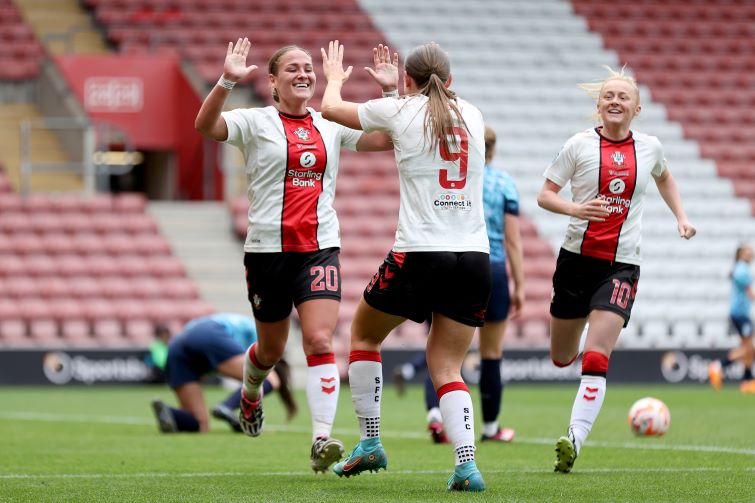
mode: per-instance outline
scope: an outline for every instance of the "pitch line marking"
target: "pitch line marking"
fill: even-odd
[[[222,477],[241,477],[250,475],[276,477],[292,477],[317,475],[310,471],[274,471],[270,472],[164,472],[130,473],[132,474],[115,473],[51,474],[0,474],[0,480],[66,479],[111,479],[118,478],[122,479],[139,478],[178,478],[201,477],[207,478]],[[592,474],[619,473],[708,473],[739,472],[755,471],[755,467],[745,468],[697,467],[695,468],[613,468],[579,469],[580,473]],[[484,470],[484,474],[551,474],[552,470],[548,468],[524,468],[522,469],[498,469]],[[406,475],[446,475],[449,470],[387,470],[383,476]]]
[[[53,422],[67,422],[155,426],[155,421],[151,418],[128,416],[100,416],[69,414],[55,414],[17,411],[19,412],[0,412],[0,419],[14,419]],[[588,440],[585,445],[594,447],[607,448],[663,450],[685,452],[704,452],[737,454],[755,456],[755,449],[697,445],[678,445],[637,443],[627,442],[612,442]],[[387,438],[414,439],[426,439],[427,432],[392,431],[382,431],[382,437]],[[306,434],[311,433],[310,429],[296,426],[267,424],[266,429],[271,432],[301,433]],[[555,440],[551,438],[539,438],[517,437],[516,443],[528,445],[553,445]],[[335,428],[334,432],[343,435],[359,436],[359,431],[355,429],[342,428]]]

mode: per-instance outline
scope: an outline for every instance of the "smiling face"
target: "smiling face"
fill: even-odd
[[[316,82],[316,78],[311,57],[305,52],[299,49],[292,49],[278,57],[275,73],[269,74],[269,79],[274,92],[280,102],[282,111],[292,113],[303,113],[303,109],[314,94]]]
[[[633,118],[640,113],[639,94],[636,88],[630,83],[626,81],[617,79],[612,79],[605,82],[601,89],[597,105],[598,113],[604,126],[611,127],[628,128]]]

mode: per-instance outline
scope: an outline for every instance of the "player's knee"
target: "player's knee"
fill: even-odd
[[[307,355],[314,355],[328,353],[333,353],[332,338],[332,332],[328,330],[318,330],[316,331],[311,331],[302,335],[304,350]]]
[[[576,360],[577,356],[576,354],[570,358],[564,358],[559,355],[559,356],[554,355],[552,351],[550,355],[552,361],[554,365],[560,368],[564,368],[569,366]]]

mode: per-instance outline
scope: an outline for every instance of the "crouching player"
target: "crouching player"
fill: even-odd
[[[191,320],[180,333],[170,339],[165,370],[167,381],[178,398],[180,408],[172,408],[160,400],[154,400],[151,404],[162,433],[184,432],[209,432],[209,419],[200,382],[201,376],[212,372],[241,381],[243,377],[244,359],[247,348],[257,340],[254,322],[251,317],[232,313],[219,313]],[[290,419],[297,413],[297,406],[290,389],[288,364],[282,359],[262,383],[266,395],[277,389]],[[211,409],[213,416],[227,422],[237,433],[242,431],[235,409],[239,408],[241,393],[240,387],[225,400]]]

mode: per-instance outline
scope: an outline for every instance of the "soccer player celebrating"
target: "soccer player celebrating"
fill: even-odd
[[[471,396],[461,377],[461,366],[476,328],[483,324],[490,290],[490,265],[482,199],[484,156],[484,125],[480,111],[450,90],[451,79],[449,58],[436,43],[416,47],[406,58],[404,77],[405,98],[387,97],[360,104],[343,101],[340,90],[352,71],[343,67],[343,47],[335,40],[322,50],[324,75],[328,81],[322,104],[324,117],[357,130],[387,132],[393,141],[400,181],[400,211],[395,244],[363,293],[352,323],[349,380],[362,441],[333,470],[342,477],[387,467],[387,458],[380,440],[380,405],[383,383],[380,347],[389,332],[408,318],[420,324],[431,311],[432,324],[427,343],[427,365],[438,396],[446,432],[455,452],[455,469],[447,483],[448,490],[481,491],[486,487],[475,462],[474,416]],[[378,46],[373,52],[376,69],[369,72],[385,90],[387,84],[398,87],[398,55],[391,56],[388,47]]]
[[[679,236],[689,240],[697,232],[685,214],[676,183],[668,168],[661,144],[656,137],[632,131],[629,126],[641,110],[639,89],[633,77],[608,68],[609,74],[602,82],[580,85],[597,100],[598,127],[574,135],[568,140],[544,174],[546,179],[538,195],[538,204],[546,210],[571,216],[566,236],[559,254],[553,280],[553,297],[550,308],[551,358],[556,366],[566,367],[577,359],[580,339],[585,323],[589,322],[582,361],[582,378],[574,403],[567,435],[557,440],[555,472],[569,473],[598,415],[606,393],[606,378],[610,356],[622,328],[629,320],[639,280],[641,257],[640,251],[641,223],[646,186],[652,177],[663,199],[676,218]],[[568,201],[557,195],[567,183],[571,183],[572,200]]]
[[[282,356],[288,339],[291,309],[295,305],[301,324],[303,344],[308,363],[307,396],[312,418],[311,468],[317,472],[324,472],[343,455],[343,444],[331,436],[340,388],[332,341],[337,322],[341,293],[339,256],[340,244],[338,223],[333,203],[341,147],[362,151],[390,150],[390,139],[383,133],[365,134],[324,119],[321,114],[307,106],[315,91],[316,78],[310,54],[298,46],[282,47],[273,54],[268,63],[268,79],[276,106],[221,111],[225,101],[235,84],[258,67],[245,64],[251,45],[247,37],[234,43],[229,42],[221,77],[204,101],[195,120],[196,129],[206,137],[236,146],[244,154],[250,203],[248,232],[244,248],[248,295],[257,325],[258,341],[249,348],[245,364],[240,423],[247,435],[258,436],[263,428],[262,382]]]

